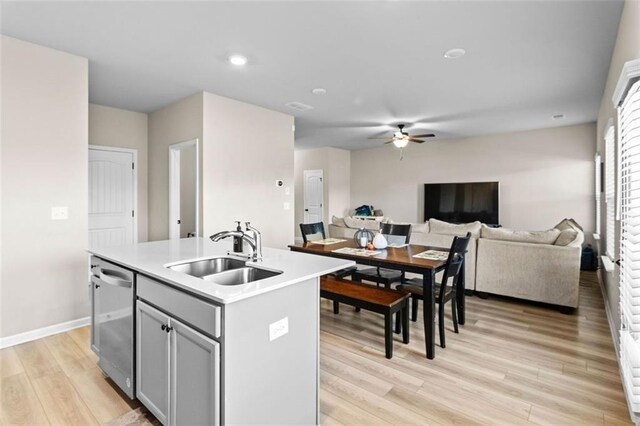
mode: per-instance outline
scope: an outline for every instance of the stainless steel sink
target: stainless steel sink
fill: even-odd
[[[281,274],[283,272],[247,266],[245,260],[241,260],[230,257],[218,257],[214,258],[165,266],[174,271],[193,276],[216,284],[229,286],[243,284],[268,278]]]
[[[274,271],[252,267],[241,267],[243,268],[233,269],[203,277],[206,280],[221,285],[231,286],[234,285],[239,285],[272,277],[281,274],[281,271]]]
[[[228,257],[220,257],[214,258],[191,262],[187,262],[175,265],[168,266],[169,269],[196,277],[200,278],[226,271],[245,267],[246,261],[236,259]]]

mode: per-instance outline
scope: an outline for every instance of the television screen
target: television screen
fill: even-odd
[[[454,223],[466,223],[476,221],[480,221],[486,224],[493,225],[499,225],[499,182],[475,182],[471,183],[450,183],[424,184],[424,217],[426,221],[432,218]]]

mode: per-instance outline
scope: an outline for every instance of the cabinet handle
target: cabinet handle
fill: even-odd
[[[101,286],[99,284],[94,284],[96,289],[97,289]]]
[[[165,331],[168,333],[173,330],[173,327],[167,326],[166,327]]]
[[[166,331],[167,325],[163,324],[161,326],[161,330],[164,331]]]

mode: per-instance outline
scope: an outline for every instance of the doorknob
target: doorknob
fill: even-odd
[[[181,220],[178,219],[177,222],[177,224],[181,224]]]
[[[308,209],[303,209],[307,212],[310,210]]]

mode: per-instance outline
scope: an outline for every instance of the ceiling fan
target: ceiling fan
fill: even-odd
[[[427,138],[434,137],[434,134],[422,134],[410,136],[407,132],[404,131],[405,124],[398,124],[398,131],[394,132],[393,136],[391,138],[387,137],[369,137],[368,139],[390,139],[385,142],[385,144],[393,143],[395,147],[399,148],[403,148],[407,146],[409,142],[420,143],[426,142],[422,138]]]

